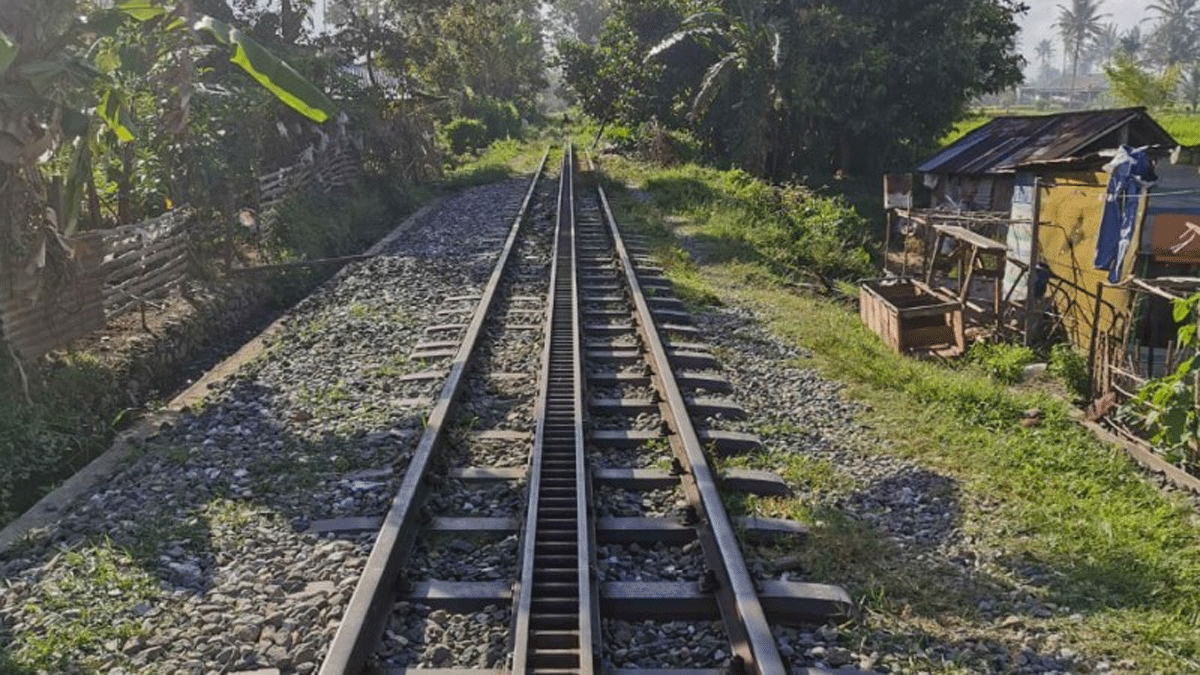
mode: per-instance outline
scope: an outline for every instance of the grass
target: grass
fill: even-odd
[[[80,664],[66,654],[108,651],[100,649],[105,642],[120,642],[146,634],[146,630],[133,618],[135,605],[152,603],[160,596],[158,580],[138,566],[128,554],[103,541],[66,551],[58,557],[39,581],[40,602],[23,607],[25,629],[20,648],[8,664],[0,656],[0,672],[22,672],[16,663],[39,664],[40,668],[61,672],[84,667],[98,667],[100,662],[90,663],[86,657]],[[74,600],[80,597],[105,597],[104,601],[78,607]]]
[[[1181,144],[1187,146],[1200,144],[1200,114],[1192,113],[1168,112],[1157,112],[1152,115],[1176,140]]]
[[[961,633],[990,630],[974,609],[979,601],[1017,590],[1081,614],[1078,622],[1059,615],[1028,621],[1064,631],[1076,652],[1125,661],[1129,672],[1188,672],[1200,656],[1200,531],[1193,508],[1161,493],[1119,452],[1097,443],[1071,419],[1066,404],[1042,394],[1014,391],[972,369],[955,370],[894,355],[861,325],[852,306],[793,290],[749,248],[723,246],[723,215],[709,203],[704,218],[673,194],[667,199],[635,199],[627,192],[613,199],[618,218],[654,243],[668,273],[690,297],[751,307],[781,339],[813,351],[812,366],[847,385],[846,395],[867,404],[861,419],[884,442],[863,452],[894,455],[945,479],[958,508],[961,529],[983,550],[1001,552],[982,564],[978,578],[951,581],[945,564],[913,560],[871,528],[846,516],[836,505],[849,479],[821,461],[782,458],[769,452],[746,463],[780,471],[799,490],[797,499],[744,500],[737,509],[802,518],[813,524],[813,536],[805,551],[807,569],[843,585],[862,602],[861,634],[905,643],[932,640],[958,645]],[[618,182],[654,190],[654,171],[619,160],[605,163]],[[1026,409],[1037,407],[1047,414],[1041,425],[1027,430],[1020,423]],[[937,672],[967,672],[917,656],[912,667]],[[679,241],[686,241],[697,262],[683,254]],[[703,189],[696,187],[691,200],[702,201]]]
[[[994,119],[995,115],[991,114],[972,113],[955,124],[951,131],[946,134],[939,142],[939,147],[945,147],[956,141],[975,129]]]

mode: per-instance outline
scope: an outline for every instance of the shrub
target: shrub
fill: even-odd
[[[483,122],[474,119],[462,118],[457,118],[445,125],[444,131],[452,153],[461,155],[469,150],[476,150],[486,146],[488,141],[487,129]]]
[[[822,197],[802,185],[773,186],[739,171],[728,172],[728,182],[743,213],[743,229],[746,239],[781,271],[790,274],[807,271],[816,275],[829,287],[831,279],[867,275],[870,271],[870,258],[865,248],[868,226],[866,221],[840,197]]]
[[[1082,398],[1089,394],[1090,380],[1086,358],[1069,344],[1065,343],[1060,343],[1052,346],[1049,359],[1048,372],[1063,383],[1065,387],[1077,397]]]
[[[372,190],[342,190],[328,194],[302,193],[284,202],[278,209],[273,245],[282,257],[297,256],[306,259],[315,259],[353,254],[360,252],[379,239],[391,225],[388,206],[382,194]]]
[[[501,101],[486,97],[467,98],[460,107],[459,113],[461,117],[479,121],[485,129],[484,134],[484,142],[476,147],[482,147],[495,140],[501,140],[507,138],[520,138],[522,130],[522,119],[517,109],[511,102]]]
[[[968,361],[978,367],[998,382],[1009,384],[1020,381],[1024,366],[1034,361],[1034,353],[1029,347],[999,343],[977,342],[970,347],[967,356]]]

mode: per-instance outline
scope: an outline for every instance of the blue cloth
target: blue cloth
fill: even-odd
[[[1140,195],[1150,187],[1157,178],[1144,148],[1133,149],[1122,145],[1118,154],[1107,166],[1111,174],[1106,196],[1106,201],[1098,234],[1094,262],[1095,269],[1109,269],[1108,279],[1111,284],[1120,281],[1123,262],[1133,236]]]

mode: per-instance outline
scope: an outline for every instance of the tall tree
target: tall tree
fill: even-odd
[[[1111,60],[1120,47],[1121,41],[1121,34],[1115,23],[1107,23],[1102,26],[1101,30],[1093,39],[1088,46],[1086,57],[1086,63],[1090,66],[1094,64],[1103,67]]]
[[[1136,64],[1140,62],[1145,45],[1145,39],[1139,26],[1134,26],[1121,35],[1119,46],[1120,51],[1127,56]]]
[[[1059,5],[1059,15],[1056,25],[1064,44],[1064,54],[1070,53],[1072,57],[1072,73],[1070,89],[1070,97],[1073,102],[1080,58],[1089,42],[1098,36],[1103,30],[1101,19],[1107,17],[1107,14],[1101,14],[1099,10],[1103,0],[1073,0],[1070,7]]]
[[[614,0],[555,0],[549,4],[550,30],[554,43],[564,40],[571,40],[594,46],[599,39],[604,22],[613,9]]]
[[[1054,49],[1053,44],[1050,39],[1041,39],[1035,48],[1035,52],[1038,59],[1043,68],[1047,67],[1054,53]]]
[[[1169,67],[1194,60],[1197,56],[1200,18],[1200,0],[1159,0],[1148,5],[1147,10],[1158,15],[1147,20],[1157,20],[1150,37],[1157,60],[1165,66]]]
[[[1038,80],[1042,82],[1048,82],[1052,77],[1052,67],[1050,62],[1054,55],[1054,49],[1053,42],[1049,39],[1041,39],[1035,47],[1035,53],[1040,65],[1038,76]]]
[[[751,174],[760,175],[764,173],[773,121],[782,93],[780,89],[784,62],[791,38],[781,27],[782,23],[768,20],[764,3],[751,0],[736,0],[729,9],[717,8],[692,15],[686,19],[682,28],[651,49],[647,58],[654,58],[691,41],[701,43],[715,55],[716,59],[709,67],[695,93],[691,114],[697,119],[714,114],[713,105],[720,98],[738,106],[739,124],[723,124],[725,132],[723,140],[736,164]]]
[[[617,50],[592,50],[579,68],[567,67],[567,82],[584,99],[597,89],[621,92],[622,101],[673,103],[665,116],[657,106],[630,106],[623,111],[626,123],[671,122],[696,136],[713,159],[782,181],[801,175],[827,176],[837,171],[855,173],[908,163],[924,152],[961,116],[968,102],[978,95],[1003,91],[1020,81],[1024,59],[1016,52],[1017,16],[1027,8],[1018,0],[891,0],[884,4],[850,0],[727,0],[691,6],[675,32],[650,43],[643,66]],[[642,77],[638,72],[665,67],[662,76]],[[693,114],[671,114],[681,108]]]

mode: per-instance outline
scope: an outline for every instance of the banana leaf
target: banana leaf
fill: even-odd
[[[146,21],[166,14],[167,10],[163,7],[158,5],[152,0],[124,0],[126,1],[116,3],[114,8],[130,16],[139,21]]]
[[[133,140],[136,135],[132,122],[132,115],[123,96],[112,90],[108,90],[103,94],[100,104],[97,108],[97,113],[101,118],[114,132],[120,141],[125,142]]]
[[[232,62],[238,65],[285,104],[318,123],[323,122],[338,111],[335,104],[321,91],[283,61],[241,31],[211,17],[206,16],[195,23],[195,30],[209,33],[221,44],[233,47]]]
[[[6,71],[15,59],[19,50],[19,46],[1,30],[0,33],[0,76]]]

